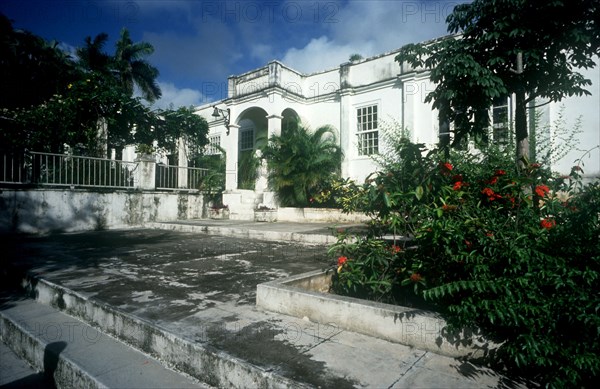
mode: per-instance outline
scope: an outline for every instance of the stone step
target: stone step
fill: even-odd
[[[307,388],[312,386],[273,372],[271,368],[257,366],[230,355],[209,345],[184,339],[152,323],[119,310],[113,307],[41,278],[29,277],[23,281],[30,294],[36,296],[36,307],[42,306],[56,314],[63,312],[60,320],[54,318],[46,323],[66,323],[75,322],[74,317],[65,322],[63,318],[65,313],[77,317],[77,325],[87,323],[84,332],[88,331],[98,337],[107,336],[113,337],[136,349],[161,361],[181,372],[209,385],[217,387],[238,388],[258,387],[263,388]],[[108,385],[108,387],[160,387],[156,384],[146,385]],[[40,325],[35,320],[28,325]],[[102,387],[100,386],[88,385],[84,387]],[[37,348],[43,351],[44,345]],[[86,377],[86,381],[94,381]]]
[[[181,388],[210,388],[196,380],[168,368],[155,359],[99,331],[95,328],[54,308],[30,299],[12,299],[9,306],[4,304],[0,313],[0,335],[2,340],[17,354],[59,388]]]

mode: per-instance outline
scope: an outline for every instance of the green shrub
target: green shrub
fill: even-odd
[[[334,130],[328,126],[321,127],[312,132],[302,125],[298,125],[288,129],[279,136],[272,136],[267,145],[262,149],[263,157],[267,160],[269,186],[276,194],[281,205],[292,207],[305,207],[311,204],[311,200],[324,190],[323,184],[339,174],[341,164],[342,152],[337,142]]]
[[[548,386],[569,387],[590,385],[600,372],[600,222],[600,187],[597,183],[582,187],[580,183],[581,169],[576,165],[569,176],[557,176],[537,164],[528,164],[520,171],[514,162],[512,153],[491,148],[475,155],[464,152],[453,153],[447,161],[437,152],[427,152],[423,146],[404,141],[398,144],[397,159],[384,165],[383,171],[369,179],[359,190],[365,210],[374,217],[375,227],[369,238],[350,243],[343,237],[330,251],[347,259],[338,269],[333,288],[336,292],[390,302],[398,301],[398,291],[414,290],[444,313],[451,327],[476,326],[502,345],[497,351],[486,356],[486,361],[495,367],[528,377]],[[391,234],[395,242],[382,239],[382,234]]]

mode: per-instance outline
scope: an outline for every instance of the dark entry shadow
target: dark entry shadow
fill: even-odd
[[[50,343],[45,347],[43,365],[44,363],[44,374],[45,382],[52,388],[56,387],[55,383],[54,374],[58,365],[59,357],[61,352],[67,347],[67,343],[63,341],[56,342]]]

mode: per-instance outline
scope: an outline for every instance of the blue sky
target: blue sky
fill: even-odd
[[[203,104],[226,97],[227,77],[260,67],[272,60],[278,60],[296,70],[307,73],[335,67],[344,62],[354,53],[367,57],[396,49],[407,43],[417,42],[437,37],[446,33],[445,19],[455,6],[466,0],[407,1],[401,0],[274,0],[267,1],[243,0],[137,0],[127,1],[105,0],[88,1],[66,0],[0,0],[0,11],[14,21],[15,28],[28,30],[49,40],[56,40],[70,50],[82,45],[86,36],[94,36],[105,31],[110,39],[106,47],[108,53],[114,53],[114,43],[123,27],[128,28],[134,41],[147,41],[155,47],[155,53],[147,59],[160,70],[159,82],[164,97],[156,104],[166,108],[171,102],[174,106]]]

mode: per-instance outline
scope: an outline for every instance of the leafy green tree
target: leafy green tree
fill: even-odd
[[[600,24],[598,18],[600,3],[587,0],[555,1],[537,0],[476,0],[470,3],[458,5],[447,18],[448,32],[459,35],[443,38],[433,42],[408,45],[402,48],[396,59],[399,63],[406,62],[415,67],[423,67],[431,70],[430,79],[437,86],[426,98],[426,102],[433,102],[433,107],[439,110],[441,120],[455,123],[455,145],[468,133],[485,137],[489,124],[488,111],[495,99],[514,94],[516,107],[515,118],[515,130],[518,159],[527,158],[529,153],[526,109],[529,103],[541,98],[556,102],[568,96],[591,94],[585,88],[592,83],[575,70],[596,67],[593,56],[598,54],[600,47]]]
[[[74,61],[64,52],[58,46],[57,42],[48,42],[38,36],[26,31],[14,29],[11,21],[4,15],[0,13],[0,77],[2,81],[2,93],[0,93],[0,108],[12,109],[18,107],[30,107],[41,103],[49,98],[58,91],[64,91],[69,83],[79,77]]]
[[[143,42],[134,43],[131,38],[128,30],[124,28],[121,32],[120,38],[117,42],[116,47],[116,52],[113,60],[117,75],[121,85],[131,96],[134,90],[134,85],[137,85],[141,92],[143,97],[151,103],[161,97],[161,91],[156,81],[159,71],[143,58],[155,52],[151,43]]]
[[[328,126],[323,126],[312,132],[300,124],[289,128],[279,136],[271,136],[268,143],[263,149],[263,155],[267,162],[269,184],[276,193],[282,206],[291,206],[302,207],[308,205],[311,198],[315,195],[320,183],[327,180],[333,175],[339,174],[342,156],[342,152],[332,127]]]
[[[188,150],[189,157],[193,158],[202,154],[204,146],[208,143],[208,123],[204,118],[194,113],[193,107],[181,107],[175,110],[171,109],[157,112],[157,122],[154,131],[156,140],[158,140],[159,146],[165,149],[174,156],[178,151],[179,139],[182,139]]]

